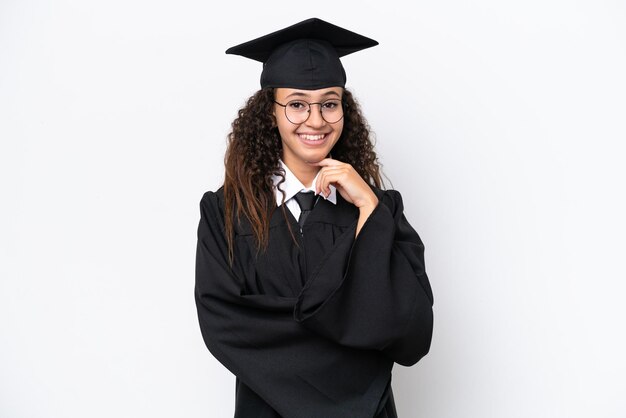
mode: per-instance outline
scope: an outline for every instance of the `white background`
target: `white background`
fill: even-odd
[[[427,268],[435,294],[435,330],[430,354],[413,368],[394,368],[394,385],[400,418],[626,417],[625,265],[625,228],[626,4],[616,0],[445,1],[237,2],[126,0],[92,1],[0,0],[0,414],[1,418],[148,417],[232,417],[235,378],[210,356],[201,338],[192,296],[199,197],[221,185],[225,136],[238,108],[259,87],[260,63],[224,54],[226,48],[310,17],[318,17],[379,40],[380,46],[343,58],[349,81],[376,135],[378,153],[393,187],[403,192],[407,216],[426,244]]]

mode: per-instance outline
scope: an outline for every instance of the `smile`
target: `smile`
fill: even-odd
[[[298,134],[299,138],[305,141],[319,141],[324,139],[327,135],[325,134],[312,135],[308,134]]]

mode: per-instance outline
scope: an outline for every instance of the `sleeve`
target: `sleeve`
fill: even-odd
[[[231,266],[228,260],[228,249],[224,233],[223,215],[216,194],[207,191],[200,204],[201,217],[198,228],[198,237],[196,259],[195,297],[202,334],[209,350],[234,373],[240,366],[231,362],[223,347],[231,347],[240,348],[246,346],[260,348],[268,345],[277,346],[302,333],[302,329],[291,317],[296,298],[281,297],[268,295],[251,295],[241,294],[243,289],[241,263]]]
[[[307,282],[297,301],[294,312],[295,318],[307,328],[343,345],[358,348],[381,350],[394,361],[405,366],[413,365],[429,352],[433,328],[433,294],[424,268],[424,247],[420,238],[404,216],[401,196],[397,191],[389,190],[379,194],[379,203],[365,223],[355,240],[355,227],[342,235],[319,269]]]
[[[254,272],[254,260],[239,260],[230,265],[224,231],[223,212],[215,193],[207,192],[200,203],[201,217],[199,222],[196,261],[195,299],[200,327],[205,344],[214,357],[281,415],[292,418],[339,418],[347,416],[360,417],[372,417],[388,379],[392,362],[381,358],[381,353],[374,350],[358,350],[340,345],[306,328],[292,317],[297,298],[243,294],[243,279]]]

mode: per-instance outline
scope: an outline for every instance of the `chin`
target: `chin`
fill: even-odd
[[[304,156],[303,160],[309,163],[316,163],[324,159],[328,156],[328,153],[323,153],[325,154],[318,154],[308,155]]]

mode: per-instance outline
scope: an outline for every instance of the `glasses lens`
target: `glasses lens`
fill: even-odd
[[[339,121],[343,116],[343,110],[341,101],[333,99],[325,102],[321,104],[321,110],[322,116],[326,122],[331,123],[335,123]]]
[[[296,100],[287,103],[285,110],[286,116],[291,123],[298,124],[305,122],[308,118],[309,114],[309,105],[307,102]]]
[[[287,103],[285,107],[285,113],[288,120],[294,124],[300,124],[305,122],[310,116],[310,104],[307,102],[299,100],[295,100]],[[319,105],[322,117],[327,123],[337,123],[343,116],[343,110],[341,100],[330,99],[322,103],[314,103]]]

